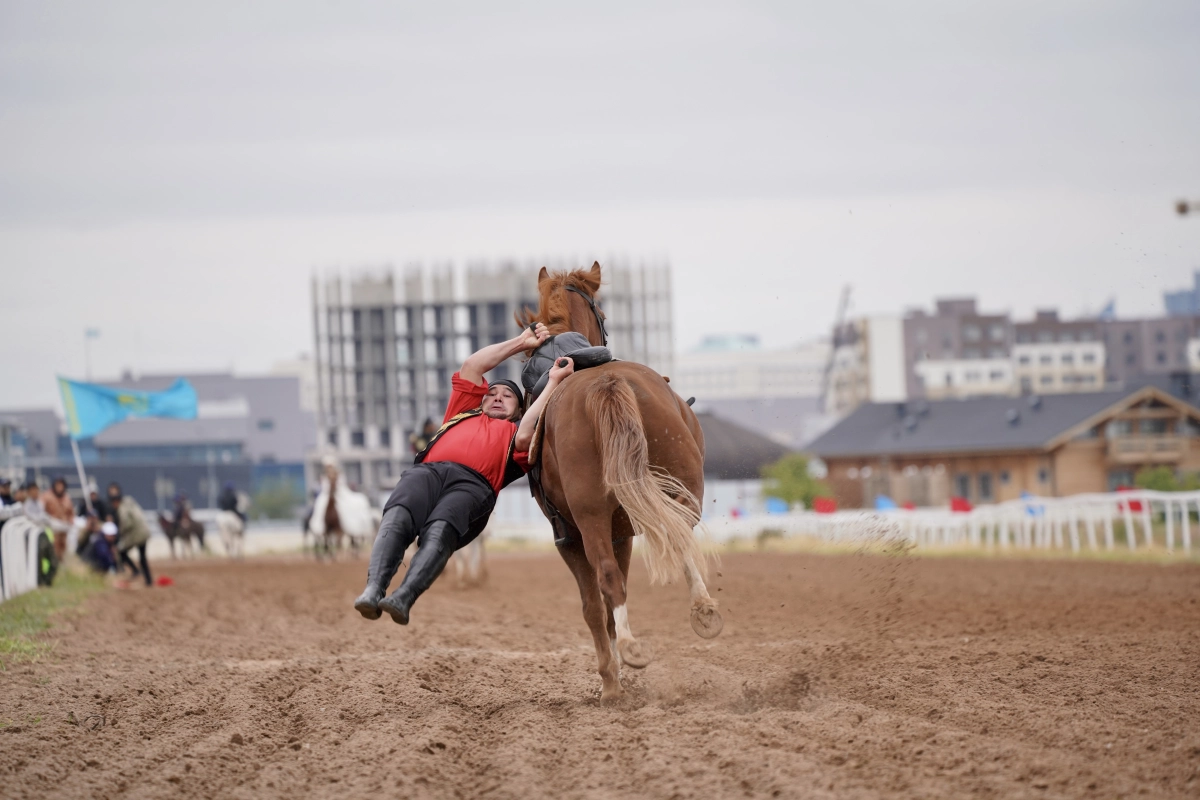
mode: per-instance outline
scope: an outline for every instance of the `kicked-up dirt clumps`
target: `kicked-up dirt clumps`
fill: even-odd
[[[649,587],[637,558],[630,584],[630,620],[635,634],[653,645],[658,659],[643,671],[624,670],[627,696],[615,705],[601,705],[595,655],[572,577],[554,553],[493,557],[486,587],[456,592],[444,580],[416,605],[410,626],[363,621],[351,606],[365,576],[365,561],[327,565],[287,559],[169,564],[173,588],[109,593],[92,600],[85,613],[61,619],[52,656],[0,673],[0,777],[5,798],[565,797],[570,798],[875,797],[1197,797],[1200,788],[1200,567],[1065,561],[926,559],[864,552],[856,555],[729,554],[709,577],[726,623],[718,639],[702,640],[691,631],[685,586]]]

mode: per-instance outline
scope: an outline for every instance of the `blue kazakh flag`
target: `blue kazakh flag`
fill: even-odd
[[[195,419],[197,415],[197,396],[194,388],[187,380],[180,378],[168,389],[157,392],[146,392],[122,389],[74,381],[59,377],[58,380],[70,437],[76,440],[92,437],[112,425],[129,418],[140,417],[165,417],[181,419]]]

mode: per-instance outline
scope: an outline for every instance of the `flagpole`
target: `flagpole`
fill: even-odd
[[[94,509],[91,502],[79,448],[76,440],[71,436],[71,442],[74,458],[81,484],[81,489],[87,510],[90,514],[94,514]]]

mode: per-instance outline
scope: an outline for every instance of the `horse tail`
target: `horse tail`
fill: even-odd
[[[645,538],[644,558],[652,583],[664,583],[683,572],[688,559],[702,569],[703,557],[693,530],[699,520],[700,502],[681,481],[663,471],[651,468],[641,412],[633,390],[625,379],[607,374],[596,381],[584,404],[597,434],[605,487],[612,492],[630,520],[634,531]]]

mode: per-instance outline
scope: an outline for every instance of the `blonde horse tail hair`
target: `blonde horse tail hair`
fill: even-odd
[[[644,560],[653,583],[665,583],[683,573],[688,559],[703,571],[704,559],[693,529],[698,524],[700,503],[690,490],[679,480],[659,470],[651,469],[641,413],[633,390],[624,379],[614,376],[603,376],[594,386],[586,401],[586,408],[597,434],[605,487],[612,492],[630,520],[635,533],[644,537]]]

